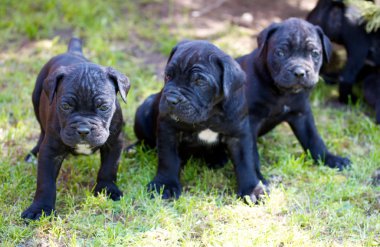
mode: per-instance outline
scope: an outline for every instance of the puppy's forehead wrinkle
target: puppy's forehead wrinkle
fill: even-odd
[[[285,26],[280,29],[278,33],[277,32],[273,41],[274,45],[279,47],[284,46],[290,49],[306,49],[311,46],[319,46],[320,44],[315,42],[315,40],[320,40],[317,36],[316,31],[311,26],[305,25],[298,25],[287,28],[289,26]]]
[[[201,64],[196,64],[194,65],[188,69],[190,73],[201,73],[208,70],[207,66],[205,66]]]
[[[168,70],[172,70],[174,68],[179,68],[181,73],[185,73],[192,72],[192,70],[209,70],[209,65],[213,65],[213,62],[218,55],[213,50],[209,50],[204,48],[200,49],[193,47],[188,48],[177,52],[172,59],[171,63],[168,66]]]
[[[110,83],[104,71],[100,67],[92,65],[84,65],[74,68],[70,73],[65,79],[66,84],[65,88],[66,94],[70,93],[74,95],[80,99],[87,99],[92,97],[95,95],[112,95],[114,89],[116,94],[116,89],[113,87],[108,87]]]
[[[194,64],[198,62],[201,55],[200,55],[198,50],[188,49],[185,50],[179,53],[178,51],[172,59],[176,67],[188,69],[189,67],[189,65]],[[184,72],[186,71],[181,71]]]
[[[85,65],[78,66],[72,70],[70,74],[68,75],[66,80],[75,85],[72,86],[78,86],[84,88],[88,88],[90,89],[94,87],[100,87],[106,84],[107,83],[107,79],[106,75],[104,71],[101,67],[90,64],[90,65],[85,64]]]

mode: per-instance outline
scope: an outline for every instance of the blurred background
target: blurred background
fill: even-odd
[[[215,0],[211,1],[199,0],[192,1],[186,0],[154,0],[122,1],[118,0],[106,1],[95,0],[73,1],[65,0],[61,1],[25,0],[22,4],[9,0],[2,0],[0,4],[0,28],[1,32],[0,43],[2,49],[17,47],[18,51],[34,45],[48,45],[59,40],[66,41],[72,36],[78,36],[84,39],[89,50],[95,53],[100,49],[118,52],[123,52],[127,55],[141,59],[147,64],[162,64],[163,56],[168,54],[177,41],[185,38],[206,39],[226,48],[232,55],[248,53],[256,44],[255,38],[256,34],[270,23],[292,17],[304,17],[315,6],[316,0],[284,0],[280,1],[270,0]]]

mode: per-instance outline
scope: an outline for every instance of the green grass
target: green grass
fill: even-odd
[[[286,123],[259,140],[263,173],[272,180],[271,194],[264,204],[249,207],[235,197],[236,181],[231,163],[221,169],[215,170],[208,169],[201,161],[190,160],[181,173],[181,179],[184,189],[182,197],[176,201],[164,201],[158,198],[150,200],[145,186],[155,175],[157,158],[154,152],[138,149],[136,154],[122,157],[118,175],[118,185],[125,194],[121,201],[114,202],[102,196],[94,197],[91,192],[95,184],[95,178],[99,165],[99,155],[71,157],[64,161],[57,184],[58,189],[56,205],[58,216],[53,218],[49,217],[27,224],[20,218],[21,213],[32,201],[36,184],[36,166],[22,161],[24,157],[37,141],[39,128],[32,109],[31,96],[35,79],[40,69],[49,58],[65,51],[68,38],[73,34],[85,39],[84,53],[93,61],[106,66],[112,66],[128,75],[132,85],[127,104],[122,104],[126,125],[125,129],[126,143],[134,142],[133,121],[135,109],[145,97],[161,88],[163,79],[155,74],[155,68],[144,63],[150,55],[167,56],[174,44],[184,37],[192,38],[192,25],[182,27],[176,24],[170,8],[165,18],[159,16],[161,6],[166,1],[39,1],[1,1],[0,6],[0,108],[0,246],[248,246],[380,246],[380,189],[371,184],[371,175],[380,165],[380,128],[373,123],[373,113],[362,103],[345,107],[335,105],[336,88],[321,84],[315,89],[311,100],[318,128],[331,152],[351,157],[353,162],[352,169],[340,172],[314,163],[308,154],[304,153]],[[234,37],[250,38],[251,32],[231,24],[226,31],[211,40],[235,57],[250,52],[236,45]],[[146,4],[158,7],[146,9]]]

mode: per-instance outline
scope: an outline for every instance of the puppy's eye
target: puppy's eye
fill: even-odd
[[[277,56],[282,57],[286,56],[285,55],[285,52],[283,50],[279,49],[276,51]]]
[[[101,104],[97,106],[97,109],[101,111],[107,111],[109,108],[109,106],[105,104]]]
[[[68,110],[72,109],[72,105],[71,107],[68,103],[62,103],[61,105],[61,109],[65,111],[70,111]]]
[[[195,85],[200,86],[204,85],[205,83],[205,81],[201,79],[197,79],[194,81]]]
[[[320,54],[321,53],[317,50],[313,50],[311,53],[312,57],[315,58],[319,58]]]
[[[172,78],[170,75],[166,74],[165,77],[165,82],[170,81]]]

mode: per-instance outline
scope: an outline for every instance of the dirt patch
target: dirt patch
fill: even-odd
[[[279,22],[290,17],[294,17],[305,18],[307,14],[316,4],[317,0],[288,0],[284,1],[264,0],[215,0],[211,1],[201,0],[176,0],[172,1],[166,1],[159,3],[152,3],[141,5],[140,11],[147,13],[151,16],[157,16],[157,20],[170,26],[170,31],[181,39],[182,38],[204,39],[219,42],[231,47],[234,54],[241,54],[246,53],[254,48],[256,44],[255,38],[261,30],[273,22]],[[143,62],[151,67],[152,63],[158,76],[162,73],[166,60],[157,52],[141,54],[145,58]],[[238,28],[242,35],[230,34],[232,28]]]
[[[227,21],[250,27],[257,31],[258,31],[275,21],[279,21],[291,17],[297,17],[304,18],[307,14],[315,5],[316,1],[296,0],[279,1],[269,0],[222,0],[206,1],[202,0],[190,1],[182,1],[176,0],[175,4],[184,8],[188,8],[190,11],[189,21],[193,22],[195,30],[196,29],[211,27],[216,23]],[[250,14],[252,17],[251,21],[236,22],[245,15]]]

